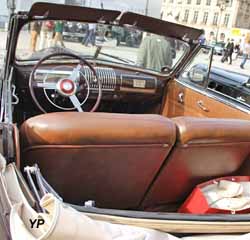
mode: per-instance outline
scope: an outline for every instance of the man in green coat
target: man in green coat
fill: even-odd
[[[161,72],[162,68],[166,66],[170,68],[172,67],[172,61],[173,63],[172,56],[171,46],[170,43],[162,36],[160,36],[153,34],[150,35],[145,37],[142,42],[138,53],[137,60],[137,64],[142,67],[160,72]]]
[[[65,47],[65,45],[63,41],[63,34],[62,36],[63,30],[63,22],[61,21],[57,21],[55,24],[55,32],[54,41],[54,45],[57,45],[57,42],[60,42],[61,46],[64,47]]]

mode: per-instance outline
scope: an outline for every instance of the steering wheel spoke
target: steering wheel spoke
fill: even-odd
[[[79,112],[83,112],[83,110],[80,102],[76,95],[73,95],[69,97],[71,101],[74,106],[78,111]]]
[[[68,78],[74,81],[79,77],[79,71],[81,70],[82,66],[81,64],[78,64],[73,70],[71,74]]]
[[[39,88],[47,89],[56,90],[57,87],[55,82],[35,82],[33,86]]]

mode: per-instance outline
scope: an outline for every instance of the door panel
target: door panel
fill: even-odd
[[[213,97],[212,93],[201,89],[200,91],[198,87],[195,88],[188,85],[187,83],[183,84],[175,80],[171,80],[169,84],[166,98],[162,112],[162,116],[163,115],[167,117],[188,116],[200,117],[221,118],[227,118],[250,119],[250,113],[247,112],[225,103],[217,98]],[[182,94],[182,96],[179,95]]]

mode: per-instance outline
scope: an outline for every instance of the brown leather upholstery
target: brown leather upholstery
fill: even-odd
[[[49,144],[60,145],[81,145],[92,144],[96,145],[105,144],[167,144],[173,144],[175,141],[175,126],[171,121],[159,115],[136,115],[122,114],[100,113],[85,113],[69,112],[67,113],[55,113],[39,115],[39,116],[28,119],[22,126],[21,133],[23,135],[24,145],[29,147],[33,146]]]
[[[169,156],[165,165],[161,170],[159,176],[154,183],[151,188],[143,203],[143,207],[149,207],[158,204],[174,203],[183,201],[191,191],[196,184],[220,176],[230,175],[236,173],[240,168],[250,153],[250,121],[231,119],[191,118],[193,117],[179,117],[172,120],[177,124],[177,143],[173,150]]]
[[[214,143],[221,143],[250,142],[250,121],[245,120],[229,119],[200,118],[188,117],[178,117],[171,119],[176,123],[177,127],[177,140],[181,145],[188,144],[198,144],[207,143],[205,144]]]
[[[56,113],[46,114],[34,117],[28,120],[22,125],[20,134],[22,145],[22,165],[30,165],[34,163],[38,163],[41,170],[48,182],[62,195],[65,200],[72,203],[83,204],[84,201],[91,199],[95,200],[100,207],[124,208],[134,208],[138,206],[155,175],[157,173],[175,142],[176,129],[173,122],[159,115],[136,115],[120,114],[98,113],[80,113],[72,112],[70,113]]]

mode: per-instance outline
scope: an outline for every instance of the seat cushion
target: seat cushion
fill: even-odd
[[[66,113],[53,113],[41,115],[29,119],[21,126],[21,134],[23,147],[30,147],[38,145],[85,145],[126,144],[168,144],[173,145],[175,141],[176,130],[174,123],[170,120],[159,115],[142,115],[122,114],[100,113],[87,113],[70,112]]]
[[[158,177],[153,184],[143,203],[144,207],[150,207],[156,204],[161,205],[172,203],[181,203],[188,195],[197,184],[215,178],[226,176],[237,175],[240,169],[249,156],[250,152],[250,121],[233,119],[193,118],[195,117],[179,117],[172,119],[176,124],[177,130],[176,143]]]
[[[175,143],[176,129],[175,124],[170,120],[158,115],[136,115],[120,114],[98,113],[81,113],[73,112],[71,113],[54,113],[37,116],[26,121],[21,128],[22,156],[21,163],[21,167],[28,165],[38,164],[45,178],[62,197],[65,201],[76,204],[82,204],[87,200],[95,200],[99,207],[126,209],[134,209],[138,207],[149,187]]]
[[[186,144],[219,143],[241,142],[250,141],[250,121],[245,120],[231,119],[224,119],[206,118],[184,117],[178,117],[171,119],[176,123],[177,127],[177,142],[182,145]]]

